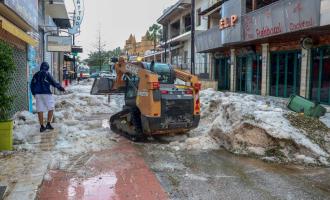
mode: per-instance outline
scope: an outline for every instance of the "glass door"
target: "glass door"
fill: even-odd
[[[330,105],[330,47],[324,47],[320,48],[314,49],[312,50],[311,75],[311,99],[315,101]]]
[[[231,59],[228,57],[222,57],[224,58],[216,59],[215,62],[215,80],[219,81],[218,82],[218,90],[230,90],[230,64],[227,62]]]
[[[300,70],[301,66],[300,57],[300,51],[289,51],[285,52],[275,52],[271,54],[271,58],[270,81],[270,92],[271,96],[282,97],[286,98],[294,94],[299,94],[300,84]]]
[[[258,54],[249,54],[249,55],[237,57],[237,61],[236,82],[236,91],[245,93],[261,95],[261,89],[262,67],[262,57]]]

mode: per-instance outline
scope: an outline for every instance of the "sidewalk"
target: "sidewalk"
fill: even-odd
[[[103,200],[107,199],[130,200],[134,199],[149,200],[157,200],[168,199],[167,195],[154,174],[150,170],[137,150],[130,142],[125,139],[119,139],[118,143],[111,149],[98,152],[89,153],[85,156],[77,160],[74,166],[69,171],[53,170],[49,173],[48,180],[44,180],[38,195],[39,200],[51,199],[57,200],[76,199],[98,199]]]

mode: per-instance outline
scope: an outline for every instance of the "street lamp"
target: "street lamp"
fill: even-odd
[[[191,74],[195,75],[195,0],[191,0],[191,27],[192,25],[191,32]]]

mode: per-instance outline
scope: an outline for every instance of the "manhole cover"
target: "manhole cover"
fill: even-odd
[[[4,186],[0,186],[0,200],[2,200],[6,191],[6,188],[8,187]]]

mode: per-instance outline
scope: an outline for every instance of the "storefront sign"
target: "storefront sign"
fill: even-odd
[[[219,23],[220,29],[223,29],[235,26],[235,24],[236,24],[238,20],[238,16],[237,15],[233,15],[229,18],[224,18],[220,19],[220,22]]]
[[[225,44],[231,43],[238,42],[242,41],[243,37],[242,32],[242,20],[241,20],[243,13],[245,13],[246,4],[246,0],[228,0],[222,4],[221,15],[222,19],[220,20],[221,38],[222,43]]]
[[[4,4],[14,11],[18,15],[23,18],[26,22],[36,30],[38,30],[38,0],[4,0]]]
[[[263,38],[280,34],[297,31],[317,26],[320,24],[320,0],[311,1],[309,0],[282,0],[284,1],[279,1],[266,7],[256,11],[248,14],[243,17],[244,35],[245,40],[251,40]]]
[[[72,40],[71,36],[47,36],[47,51],[52,52],[71,52],[72,48]]]
[[[84,4],[83,0],[74,0],[75,10],[74,22],[73,27],[68,30],[69,33],[72,34],[76,34],[80,32],[80,28],[84,15]]]

